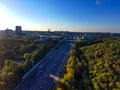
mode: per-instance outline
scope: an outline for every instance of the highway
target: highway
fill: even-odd
[[[53,90],[56,84],[56,82],[53,77],[52,79],[50,76],[51,74],[55,76],[60,76],[59,73],[63,73],[64,71],[65,70],[59,72],[61,64],[66,60],[67,60],[69,59],[64,57],[69,57],[70,51],[72,48],[72,42],[66,42],[61,46],[52,54],[51,55],[51,51],[40,61],[42,62],[38,62],[38,64],[33,68],[35,69],[32,69],[31,73],[26,76],[15,88],[14,90]]]

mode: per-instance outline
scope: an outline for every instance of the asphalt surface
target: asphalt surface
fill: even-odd
[[[56,82],[52,77],[51,79],[50,74],[57,76],[59,76],[58,73],[59,73],[59,69],[63,61],[64,60],[68,60],[68,58],[64,58],[69,55],[70,51],[72,48],[72,44],[71,42],[67,42],[65,43],[57,50],[56,50],[52,55],[50,51],[45,57],[44,57],[42,61],[38,63],[36,67],[32,70],[32,72],[25,77],[15,88],[14,90],[53,90],[53,88],[56,84]]]

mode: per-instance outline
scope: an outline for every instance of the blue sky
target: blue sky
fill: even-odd
[[[15,26],[17,25],[21,25],[23,28],[23,30],[48,30],[48,28],[49,28],[54,31],[58,30],[69,31],[88,32],[120,32],[120,0],[0,0],[0,29],[3,29],[10,28],[14,30]]]

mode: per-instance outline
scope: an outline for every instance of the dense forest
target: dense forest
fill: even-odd
[[[13,38],[9,37],[7,38],[1,38],[0,41],[0,65],[2,69],[0,75],[0,90],[13,90],[14,87],[21,81],[24,74],[35,65],[38,61],[42,59],[51,48],[59,42],[56,40],[52,40],[50,39],[46,41],[42,41],[33,39],[23,38],[19,37],[21,38]],[[22,63],[18,63],[21,61],[22,61]]]
[[[116,38],[112,36],[111,39],[105,36],[104,38],[102,34],[102,37],[98,36],[96,36],[95,42],[84,41],[76,42],[73,46],[68,63],[66,67],[66,71],[62,79],[58,82],[57,89],[58,90],[120,90],[120,40],[118,37]],[[97,40],[99,41],[96,42],[96,40]]]

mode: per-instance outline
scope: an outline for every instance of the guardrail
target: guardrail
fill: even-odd
[[[32,72],[39,64],[43,63],[46,56],[50,56],[48,55],[52,53],[51,52],[63,42],[64,41],[60,41],[55,47],[51,48],[52,49],[48,52],[49,53],[45,55],[45,58],[44,56],[42,60],[41,60],[34,66],[23,76],[23,79],[27,78]]]

